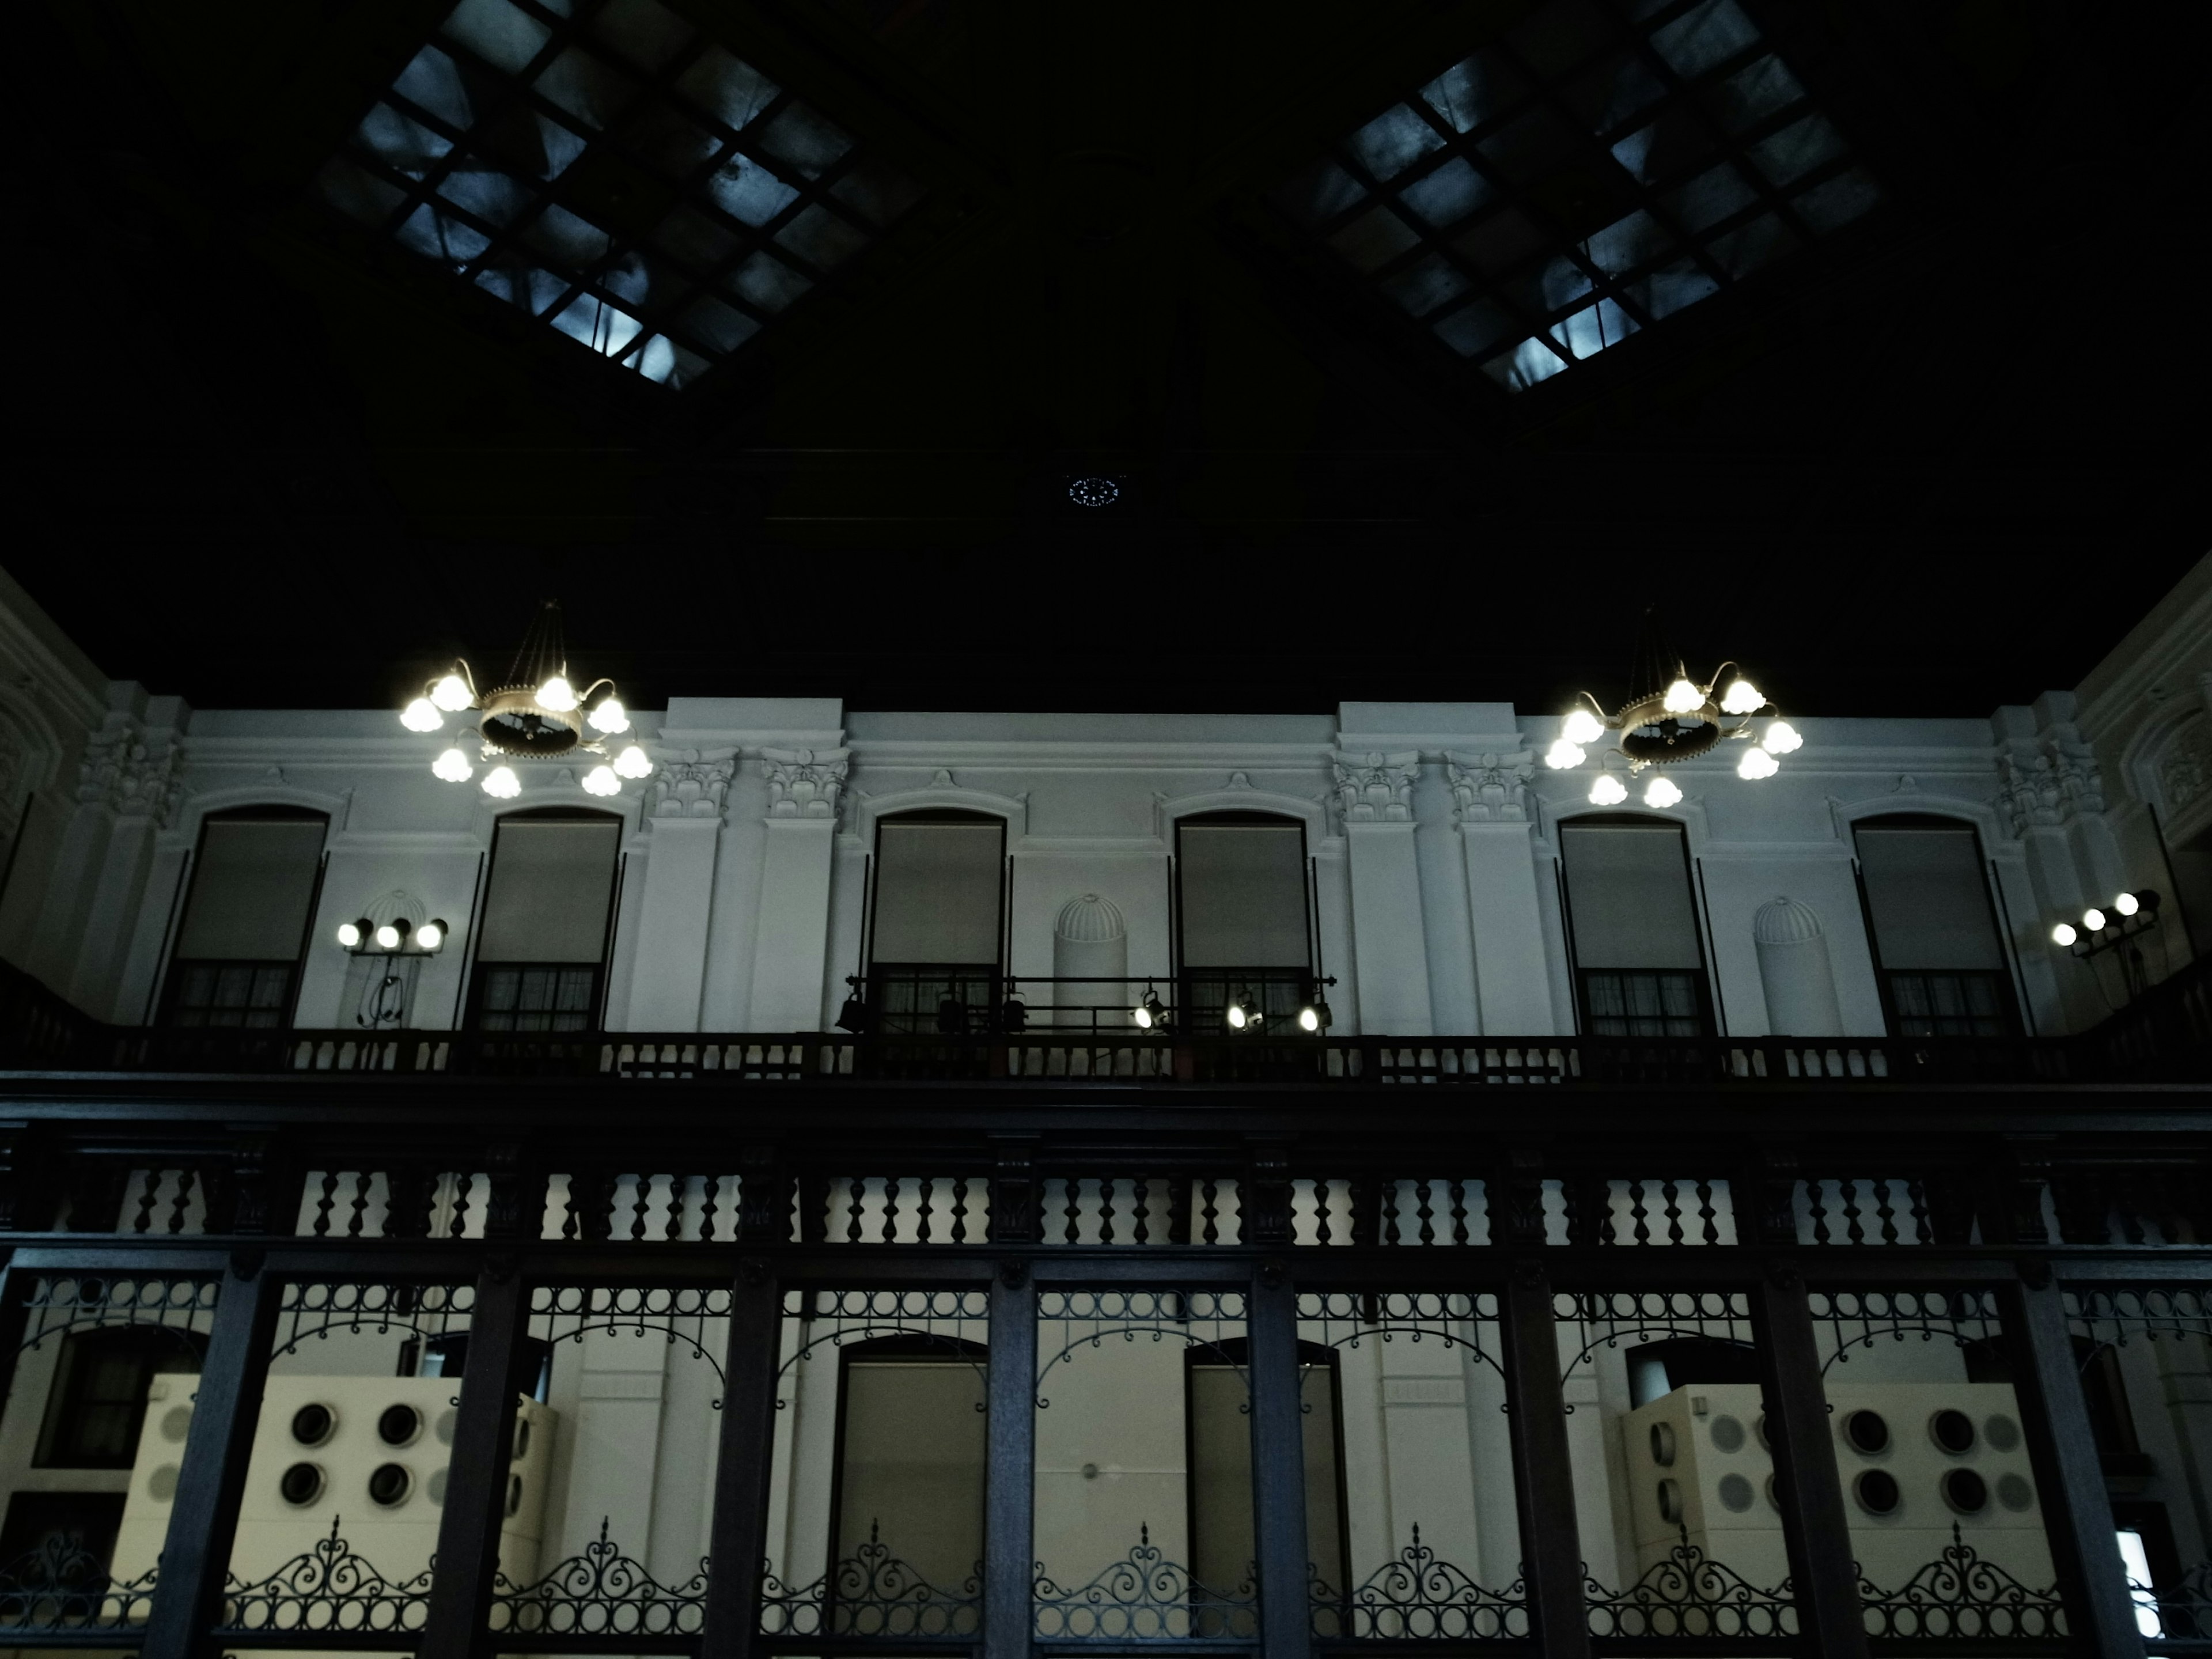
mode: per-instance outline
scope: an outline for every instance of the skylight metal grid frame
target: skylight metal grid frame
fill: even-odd
[[[738,350],[882,234],[921,197],[921,189],[803,100],[655,0],[459,0],[319,175],[320,191],[334,208],[648,380],[681,388]]]
[[[1548,0],[1504,35],[1387,108],[1273,194],[1279,209],[1430,335],[1510,392],[1535,384],[1749,276],[1777,258],[1859,218],[1882,192],[1736,0]]]

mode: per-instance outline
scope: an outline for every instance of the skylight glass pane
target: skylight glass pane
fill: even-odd
[[[1535,9],[1509,36],[1510,43],[1520,58],[1541,76],[1554,76],[1569,70],[1613,41],[1616,32],[1609,18],[1590,0],[1548,0]]]
[[[349,161],[334,157],[319,174],[319,187],[326,200],[349,216],[372,225],[382,225],[404,198],[402,191],[385,180],[370,175]]]
[[[1662,205],[1687,231],[1698,232],[1751,205],[1757,198],[1756,191],[1735,167],[1724,164],[1702,174],[1662,198]]]
[[[1856,168],[1809,188],[1790,204],[1807,227],[1818,234],[1828,233],[1860,216],[1881,201],[1881,192],[1871,177],[1861,169]]]
[[[1452,239],[1451,245],[1477,267],[1486,271],[1499,271],[1516,265],[1546,246],[1549,237],[1517,210],[1508,208],[1481,220]]]
[[[775,234],[775,241],[821,269],[830,269],[857,252],[866,241],[864,232],[818,203],[806,209]]]
[[[1525,340],[1511,352],[1493,359],[1483,366],[1484,373],[1510,391],[1517,391],[1543,381],[1563,371],[1567,364],[1540,339],[1534,337]]]
[[[1527,78],[1511,61],[1496,52],[1485,52],[1462,61],[1422,88],[1423,100],[1456,132],[1466,134],[1506,114],[1520,104],[1533,90]]]
[[[1692,259],[1682,258],[1624,285],[1626,291],[1654,320],[1661,319],[1718,291],[1719,282]]]
[[[1346,144],[1355,160],[1376,179],[1387,182],[1423,156],[1442,147],[1443,141],[1431,125],[1407,105],[1400,104],[1383,112],[1352,136]]]
[[[1741,279],[1789,250],[1796,240],[1777,215],[1766,214],[1708,245],[1708,254],[1729,276]]]
[[[660,70],[690,41],[693,33],[690,26],[656,0],[610,0],[597,14],[592,31],[595,37],[609,45],[631,62],[649,70]]]
[[[453,147],[449,140],[385,103],[374,106],[356,131],[356,140],[372,155],[395,171],[420,180]]]
[[[1626,338],[1637,326],[1633,319],[1609,298],[1569,315],[1549,331],[1552,338],[1577,359],[1586,359]]]
[[[513,73],[521,73],[550,37],[550,28],[505,0],[461,0],[442,25],[441,33],[496,66]]]
[[[1432,227],[1441,228],[1454,225],[1491,199],[1494,193],[1489,182],[1463,158],[1453,157],[1440,167],[1403,187],[1398,198]]]
[[[732,292],[758,310],[771,313],[780,312],[805,294],[812,285],[811,281],[790,265],[763,251],[751,256],[731,275],[728,285]]]
[[[1771,55],[1754,61],[1722,82],[1715,92],[1716,113],[1730,131],[1741,131],[1804,99],[1802,86],[1779,58]]]
[[[1825,118],[1816,113],[1804,118],[1751,148],[1749,154],[1755,166],[1774,183],[1784,185],[1843,153],[1842,137]]]
[[[421,47],[316,181],[331,208],[468,279],[481,295],[520,307],[647,380],[672,388],[688,384],[810,291],[815,270],[849,260],[921,198],[920,184],[870,155],[827,114],[792,100],[774,82],[658,0],[453,0],[434,43]],[[434,199],[410,204],[400,179],[427,181]],[[728,282],[728,299],[700,296],[700,285]],[[770,241],[793,262],[769,257]]]
[[[1432,253],[1382,283],[1383,290],[1405,311],[1416,317],[1425,316],[1443,304],[1469,291],[1471,281],[1441,254]]]
[[[1687,80],[1757,43],[1759,37],[1755,27],[1734,0],[1706,0],[1651,34],[1651,45],[1674,71]]]
[[[1325,161],[1276,190],[1275,199],[1293,216],[1311,228],[1334,219],[1365,199],[1365,187],[1334,161]]]
[[[1433,325],[1434,333],[1461,356],[1472,357],[1481,354],[1505,337],[1516,326],[1515,319],[1498,307],[1480,301],[1454,312]]]
[[[851,149],[853,139],[825,118],[805,105],[793,103],[776,115],[757,138],[757,146],[771,158],[784,162],[808,179],[817,178]]]
[[[1569,102],[1580,112],[1592,118],[1593,131],[1601,133],[1613,131],[1667,96],[1668,87],[1640,55],[1631,53],[1620,56],[1583,74],[1578,85],[1569,91]]]
[[[635,81],[597,54],[572,46],[556,58],[537,78],[536,87],[550,100],[592,127],[603,127],[626,109],[638,90]]]
[[[719,46],[709,46],[679,78],[678,87],[693,103],[733,130],[743,130],[774,100],[780,89],[775,82]]]
[[[1527,184],[1564,166],[1584,147],[1581,136],[1550,110],[1539,107],[1523,115],[1480,145],[1481,152],[1489,163],[1513,183]]]
[[[605,356],[618,356],[640,333],[642,326],[636,319],[592,295],[580,295],[552,319],[556,328]]]
[[[489,247],[489,238],[451,215],[439,212],[428,204],[423,204],[402,223],[396,234],[402,245],[456,270]]]
[[[466,129],[473,121],[473,112],[455,62],[445,52],[427,45],[399,74],[393,89],[416,105],[458,130]]]
[[[1617,277],[1664,257],[1669,250],[1670,240],[1648,212],[1639,210],[1593,234],[1584,244],[1585,256],[1601,270]]]
[[[1332,246],[1357,268],[1364,271],[1372,271],[1419,243],[1419,238],[1397,215],[1379,205],[1351,222],[1329,240]]]
[[[733,154],[714,169],[708,180],[708,191],[714,204],[744,224],[763,226],[799,198],[799,191],[747,156]]]

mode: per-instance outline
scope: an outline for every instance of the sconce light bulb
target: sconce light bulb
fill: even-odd
[[[520,780],[511,767],[501,764],[488,772],[482,781],[481,787],[487,794],[495,799],[507,799],[518,796],[521,790]]]
[[[1722,711],[1732,714],[1749,714],[1765,705],[1766,699],[1750,681],[1740,678],[1732,684],[1721,703]]]
[[[458,713],[468,708],[474,700],[467,682],[456,673],[448,673],[432,686],[428,693],[429,700],[440,709],[448,713]]]
[[[1565,769],[1582,764],[1586,758],[1585,749],[1562,737],[1549,746],[1545,757],[1547,764],[1553,769]]]
[[[1764,749],[1753,747],[1747,750],[1740,760],[1737,769],[1740,776],[1747,780],[1756,781],[1772,776],[1779,770],[1778,763],[1771,753]]]
[[[577,706],[577,699],[574,689],[563,675],[556,673],[551,676],[538,688],[534,698],[540,707],[550,712],[563,713],[573,711]]]
[[[450,782],[466,782],[472,775],[473,769],[465,753],[457,746],[444,750],[433,763],[432,770],[437,778]]]
[[[1777,756],[1792,753],[1802,746],[1803,738],[1786,720],[1778,720],[1771,724],[1763,739],[1764,747]]]
[[[1662,775],[1653,778],[1644,789],[1644,801],[1652,807],[1664,809],[1678,805],[1682,798],[1682,791],[1669,779]]]
[[[1627,787],[1618,776],[1607,772],[1599,775],[1594,781],[1589,795],[1591,804],[1601,806],[1617,805],[1627,798]]]
[[[1670,714],[1688,714],[1696,712],[1704,706],[1705,694],[1692,683],[1683,678],[1679,678],[1666,689],[1662,705]]]
[[[1586,744],[1597,741],[1602,737],[1605,729],[1601,721],[1588,708],[1576,707],[1565,718],[1561,729],[1561,738],[1570,744]]]
[[[589,711],[587,720],[593,729],[604,734],[615,735],[629,731],[630,724],[624,708],[619,699],[611,695],[602,700]]]
[[[612,769],[623,778],[640,779],[650,775],[653,769],[652,763],[640,745],[633,743],[623,749],[612,762]]]
[[[621,787],[620,780],[612,767],[602,763],[590,769],[581,780],[583,789],[595,796],[611,796],[618,793]]]
[[[443,715],[428,696],[417,696],[406,705],[400,716],[402,723],[407,729],[420,732],[438,731],[443,725]]]

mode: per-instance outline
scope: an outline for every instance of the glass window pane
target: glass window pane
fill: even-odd
[[[592,33],[634,63],[649,70],[659,70],[690,42],[693,32],[689,25],[656,0],[609,0],[595,18]]]
[[[1462,356],[1475,356],[1498,343],[1516,326],[1516,320],[1500,308],[1479,301],[1461,309],[1434,325],[1434,332]]]
[[[750,157],[732,154],[712,172],[706,185],[713,204],[742,223],[757,227],[765,225],[798,198],[799,191]]]
[[[1330,246],[1354,266],[1364,271],[1371,271],[1419,243],[1419,236],[1405,222],[1386,207],[1377,206],[1349,223],[1330,238]]]
[[[1417,317],[1424,316],[1468,291],[1471,281],[1441,254],[1432,253],[1383,283],[1383,291],[1407,313]]]
[[[1842,153],[1844,146],[1840,135],[1823,116],[1812,113],[1752,147],[1749,154],[1756,167],[1777,185],[1787,184]]]
[[[1716,113],[1730,131],[1741,131],[1804,98],[1804,89],[1781,58],[1771,55],[1757,60],[1733,75],[1714,89],[1713,100]]]
[[[785,162],[805,178],[817,178],[853,148],[854,139],[811,107],[793,102],[775,116],[753,140],[769,157]]]
[[[724,355],[737,349],[759,331],[761,322],[708,296],[697,298],[683,312],[679,326],[702,346]]]
[[[1787,252],[1795,245],[1796,239],[1776,215],[1767,214],[1707,245],[1708,254],[1729,276],[1741,278]]]
[[[1734,0],[1705,0],[1680,17],[1654,32],[1650,42],[1664,60],[1680,76],[1690,79],[1759,41],[1757,30]]]
[[[352,162],[335,157],[319,173],[318,185],[325,200],[349,216],[372,225],[381,226],[404,198],[402,192],[386,180],[370,175]]]
[[[1358,131],[1347,141],[1348,150],[1373,179],[1387,182],[1423,156],[1442,147],[1443,141],[1432,126],[1410,106],[1402,104],[1393,106]]]
[[[1525,77],[1501,54],[1484,52],[1461,62],[1421,89],[1422,100],[1455,131],[1465,134],[1505,112],[1520,101],[1528,90]]]
[[[473,121],[473,111],[457,66],[450,56],[433,46],[425,46],[398,76],[393,89],[416,105],[458,130],[465,130]]]
[[[866,233],[818,202],[803,211],[775,234],[775,243],[824,270],[842,262],[866,245]]]
[[[1861,216],[1881,199],[1881,190],[1863,170],[1856,167],[1808,189],[1792,199],[1790,205],[1802,221],[1816,234],[1828,233]]]
[[[562,109],[593,128],[603,127],[626,109],[637,91],[635,82],[597,54],[573,46],[562,52],[538,76],[536,82],[538,91]]]
[[[780,311],[805,293],[812,286],[811,281],[791,266],[763,252],[753,255],[739,265],[728,282],[732,292],[751,306],[770,313]]]
[[[441,25],[442,34],[473,50],[479,57],[511,73],[521,73],[550,37],[550,30],[542,22],[504,0],[461,0]]]
[[[743,130],[775,99],[780,88],[759,71],[717,45],[709,45],[677,81],[678,88],[697,106],[733,130]]]
[[[1293,217],[1315,228],[1363,202],[1366,188],[1334,161],[1325,161],[1277,189],[1273,197]]]
[[[1441,228],[1455,223],[1491,199],[1494,192],[1488,180],[1462,157],[1453,157],[1432,172],[1403,187],[1398,198],[1432,227]]]
[[[1562,371],[1567,364],[1540,339],[1531,338],[1524,341],[1510,354],[1497,357],[1484,364],[1484,372],[1510,391],[1517,391],[1542,381]]]

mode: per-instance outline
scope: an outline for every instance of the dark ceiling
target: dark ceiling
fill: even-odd
[[[2199,10],[2139,0],[1741,0],[1885,193],[1864,219],[1545,383],[1513,394],[1454,358],[1287,223],[1270,192],[1412,89],[1565,0],[1145,3],[1141,0],[666,0],[669,6],[913,175],[920,204],[737,356],[682,392],[653,385],[339,217],[314,194],[317,173],[447,12],[451,0],[46,0],[20,14],[15,93],[18,501],[32,501],[8,567],[106,670],[207,706],[379,705],[456,650],[498,667],[541,594],[564,600],[576,668],[618,675],[638,707],[675,695],[841,695],[851,708],[1323,710],[1355,697],[1555,702],[1575,686],[1615,696],[1648,602],[1694,666],[1740,656],[1787,708],[1813,714],[1976,714],[2076,681],[2207,545],[2192,278],[2203,120]],[[1077,506],[1070,479],[1115,479],[1110,507]],[[1684,0],[1618,0],[1625,19]]]

